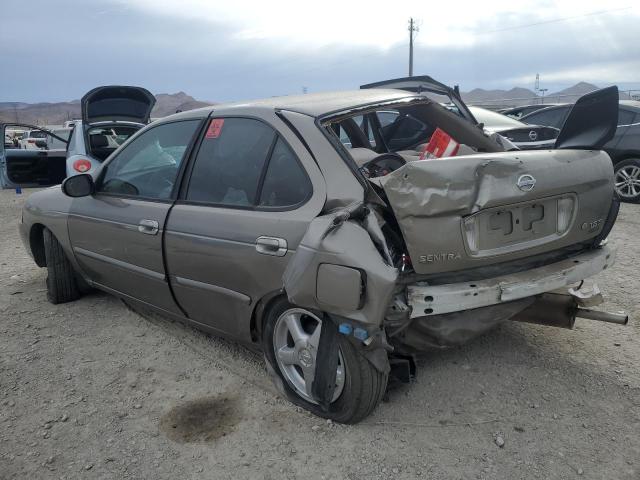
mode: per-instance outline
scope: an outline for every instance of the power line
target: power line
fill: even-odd
[[[476,34],[487,34],[520,29],[521,28],[526,28],[548,24],[562,22],[574,19],[600,15],[627,10],[633,8],[630,6],[620,8],[597,11],[584,14],[553,19],[533,23],[501,28],[492,30],[473,32]]]

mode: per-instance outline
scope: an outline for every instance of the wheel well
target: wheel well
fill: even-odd
[[[31,228],[29,235],[29,243],[31,250],[32,254],[36,264],[40,267],[46,267],[46,262],[43,232],[45,227],[40,224],[34,224]]]
[[[284,290],[279,290],[265,295],[257,302],[252,314],[250,325],[250,330],[251,340],[256,343],[260,341],[262,335],[264,320],[268,311],[277,300],[282,297],[286,297]]]

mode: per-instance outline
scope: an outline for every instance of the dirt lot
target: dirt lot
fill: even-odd
[[[390,392],[387,399],[365,423],[355,426],[333,425],[300,410],[278,397],[269,381],[261,357],[232,344],[169,321],[141,318],[108,294],[93,294],[73,303],[54,307],[45,300],[45,270],[36,268],[18,240],[17,223],[25,195],[2,190],[0,200],[0,479],[68,478],[210,479],[343,478],[517,479],[544,478],[640,479],[640,328],[636,320],[626,328],[579,319],[574,331],[509,323],[466,347],[429,354],[420,360],[416,383]],[[640,206],[625,205],[612,237],[619,248],[618,264],[599,277],[599,284],[608,297],[606,308],[640,317],[638,261],[640,249]],[[505,441],[501,449],[495,441],[498,435]]]

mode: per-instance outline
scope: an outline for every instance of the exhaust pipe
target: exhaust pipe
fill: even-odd
[[[628,325],[629,316],[622,314],[617,314],[597,311],[589,309],[577,308],[576,313],[576,317],[593,320],[622,325]]]
[[[572,295],[552,293],[546,293],[541,295],[528,307],[511,318],[511,320],[516,321],[563,328],[572,329],[574,325],[576,317],[622,325],[627,325],[629,319],[628,315],[603,312],[578,307],[576,300]]]

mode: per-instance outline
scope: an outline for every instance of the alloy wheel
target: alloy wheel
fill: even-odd
[[[615,188],[620,197],[627,199],[632,199],[640,195],[640,167],[635,165],[627,165],[616,171],[615,180]]]
[[[322,322],[317,316],[304,309],[292,308],[282,313],[276,322],[273,337],[273,347],[277,364],[285,379],[298,395],[310,402],[317,403],[313,398],[311,391],[315,373],[317,354]],[[340,350],[336,377],[336,385],[332,402],[338,399],[344,388],[345,378],[344,360]]]

